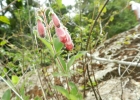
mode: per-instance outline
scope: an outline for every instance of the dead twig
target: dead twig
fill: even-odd
[[[91,57],[92,56],[92,59],[100,61],[114,63],[121,64],[125,65],[134,66],[140,67],[140,63],[134,62],[122,61],[118,60],[114,60],[108,59],[97,57],[94,56],[88,53],[87,52],[87,57]]]
[[[7,9],[8,8],[18,0],[15,0],[12,2],[7,6],[1,10],[0,11],[1,12]]]
[[[93,84],[92,85],[92,81],[89,74],[89,69],[87,64],[86,66],[87,70],[88,78],[91,84],[92,90],[94,93],[96,100],[98,100],[97,92],[96,91]],[[100,96],[99,100],[102,100]]]

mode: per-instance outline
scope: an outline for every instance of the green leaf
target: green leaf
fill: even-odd
[[[71,89],[70,94],[76,95],[78,93],[78,89],[76,85],[74,83],[70,82],[68,83]]]
[[[6,68],[4,67],[2,72],[0,74],[3,74],[0,76],[5,77],[5,74],[8,72]]]
[[[13,75],[12,77],[12,81],[15,85],[16,84],[19,82],[19,77],[15,75]]]
[[[54,55],[51,43],[46,40],[43,38],[39,37],[39,38],[45,45],[50,51],[51,55],[53,56]]]
[[[71,57],[67,65],[68,68],[66,69],[68,69],[72,66],[75,61],[76,60],[80,58],[82,56],[86,54],[86,51],[81,51],[79,52],[75,55]]]
[[[72,94],[69,95],[70,99],[71,100],[79,100],[76,95]]]
[[[29,95],[26,96],[25,93],[25,82],[27,81],[23,82],[22,86],[20,88],[20,94],[23,98],[25,100],[29,100]]]
[[[82,93],[81,95],[79,91],[78,93],[78,88],[77,87],[74,83],[70,82],[68,83],[69,85],[71,90],[70,91],[70,95],[69,93],[70,100],[83,100],[82,97],[83,99],[82,95]]]
[[[10,23],[9,19],[5,16],[0,16],[0,21],[6,23],[6,24],[10,24]]]
[[[68,91],[63,88],[64,87],[58,86],[53,87],[64,96],[68,98],[69,100],[69,95]]]
[[[114,20],[114,16],[111,16],[109,20],[112,22]]]
[[[43,100],[38,96],[36,96],[34,100]]]
[[[67,64],[68,69],[72,66],[76,59],[75,56],[72,56]]]
[[[0,42],[0,46],[4,46],[7,42],[8,41],[4,40]]]
[[[80,59],[79,58],[87,53],[87,51],[80,51],[76,54],[78,55],[75,55],[76,59]]]
[[[23,97],[25,94],[25,90],[24,85],[26,84],[22,84],[22,86],[20,88],[20,93]]]
[[[77,100],[84,100],[82,94],[79,93],[77,96]]]
[[[107,10],[105,6],[102,12],[105,13],[107,12]]]
[[[61,9],[62,7],[62,0],[56,0],[57,4]]]
[[[59,40],[58,38],[53,38],[54,46],[57,53],[59,53],[63,47],[63,45]]]
[[[12,68],[16,67],[15,66],[12,62],[8,62],[8,64],[7,65]]]
[[[10,99],[11,95],[11,90],[8,89],[3,95],[2,98],[2,100],[12,100]]]
[[[7,73],[7,68],[4,67],[3,70],[4,73]]]
[[[96,86],[98,84],[94,81],[93,80],[92,85]],[[91,86],[91,82],[89,81],[86,83],[90,86]]]
[[[105,15],[103,14],[107,12],[107,10],[105,6],[104,9],[102,4],[101,6],[100,4],[99,11],[101,11],[101,10],[103,7],[102,13],[101,15]]]
[[[70,100],[83,100],[83,98],[81,94],[76,95],[72,94],[69,94]]]
[[[106,13],[107,10],[105,6],[102,12],[105,13]],[[103,5],[100,5],[99,10],[100,12],[103,7]]]

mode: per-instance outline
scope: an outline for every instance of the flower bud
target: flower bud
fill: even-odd
[[[61,27],[58,28],[56,27],[55,26],[56,34],[61,42],[64,43],[68,42],[67,41],[66,33],[65,32],[63,28]]]
[[[59,28],[60,26],[60,21],[58,17],[55,13],[53,13],[51,14],[53,22],[55,26],[55,27]]]
[[[67,43],[66,41],[65,46],[67,50],[72,50],[74,46],[74,43],[73,45],[72,41],[68,42]]]
[[[45,28],[43,23],[39,20],[37,20],[37,29],[40,37],[43,37],[41,38],[45,37]]]
[[[64,28],[65,34],[66,32],[67,42],[73,41],[71,39],[71,37],[69,33],[66,28]]]
[[[64,29],[66,34],[67,40],[67,42],[65,44],[66,49],[68,50],[72,50],[74,46],[73,42],[72,41],[71,37],[66,28]]]

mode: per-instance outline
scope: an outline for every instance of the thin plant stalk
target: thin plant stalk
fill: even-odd
[[[2,77],[0,76],[1,79],[7,84],[18,97],[22,100],[25,100],[22,98],[23,97],[19,95],[17,91],[15,91],[11,85]]]
[[[49,37],[50,42],[54,41],[53,40],[51,35],[50,28],[48,24],[47,20],[45,16],[45,11],[43,14],[44,21],[46,25],[46,29]],[[61,63],[59,58],[57,56],[56,61],[57,59],[58,63],[63,71],[64,73],[65,71],[62,64]],[[55,49],[54,44],[52,44],[52,48],[55,55],[56,54],[56,50]],[[69,93],[70,91],[69,84],[68,83],[68,79],[66,78],[68,89]]]
[[[94,93],[96,100],[98,100],[98,98],[94,87],[92,83],[92,81],[89,74],[89,70],[88,65],[86,65],[88,77],[91,84],[92,89]],[[100,100],[102,100],[101,98]]]
[[[39,81],[41,88],[41,89],[43,93],[44,99],[47,100],[44,89],[43,90],[43,86],[41,82],[41,81],[38,70],[36,69],[34,69],[39,80]],[[34,68],[35,68],[35,67],[34,66]]]
[[[54,92],[52,91],[51,86],[52,84],[49,76],[47,78],[45,77],[46,83],[48,84],[48,88],[51,92]],[[55,98],[57,98],[57,100],[59,100],[58,94],[56,93],[56,97]],[[45,76],[45,73],[44,70],[42,71],[44,75]],[[57,92],[55,91],[55,92]],[[48,81],[47,80],[48,80]]]

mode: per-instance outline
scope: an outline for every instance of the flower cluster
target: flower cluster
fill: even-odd
[[[61,25],[60,21],[56,14],[53,12],[52,11],[51,15],[55,28],[56,34],[60,41],[61,42],[64,44],[67,50],[72,50],[74,46],[70,35],[68,31],[65,27]]]
[[[53,12],[51,12],[51,17],[53,22],[53,26],[54,24],[56,34],[60,41],[61,42],[64,44],[67,50],[72,50],[74,46],[73,42],[72,41],[71,37],[66,27],[63,26],[60,21],[57,15]],[[40,37],[44,38],[46,34],[45,31],[46,33],[44,25],[42,22],[41,18],[38,18],[37,21],[37,29]]]

